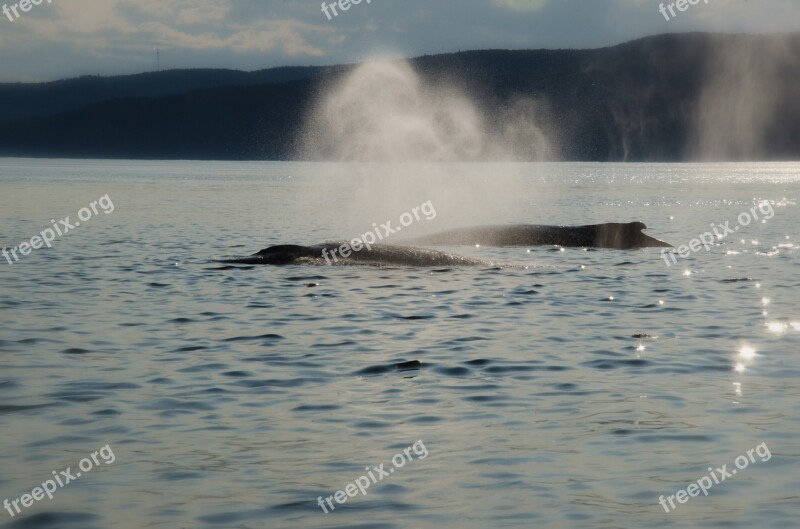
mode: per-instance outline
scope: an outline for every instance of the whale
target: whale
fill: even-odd
[[[286,244],[271,246],[251,255],[219,258],[215,260],[222,263],[256,265],[340,265],[420,267],[463,266],[494,266],[491,262],[462,256],[438,250],[396,245],[378,244],[361,247],[359,251],[340,252],[342,246],[352,247],[350,242],[340,241],[307,246]]]
[[[401,243],[416,246],[525,246],[552,245],[566,247],[577,247],[619,249],[631,249],[653,247],[673,247],[671,245],[642,233],[647,228],[644,223],[636,221],[627,223],[611,223],[577,226],[557,226],[522,224],[518,225],[479,226],[455,229],[407,240]]]
[[[390,244],[367,244],[362,241],[332,241],[308,246],[289,244],[270,246],[251,255],[217,258],[217,262],[251,265],[327,265],[395,266],[408,267],[477,266],[493,267],[498,265],[490,261],[466,257],[426,246],[493,246],[502,247],[548,245],[567,247],[585,247],[619,249],[632,249],[650,247],[673,247],[669,244],[641,233],[647,227],[641,222],[626,223],[611,223],[581,226],[514,225],[504,226],[483,226],[456,229]]]

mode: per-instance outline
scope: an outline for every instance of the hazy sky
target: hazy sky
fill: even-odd
[[[330,20],[321,10],[321,0],[44,0],[26,12],[17,10],[21,17],[0,15],[0,81],[38,81],[88,74],[134,73],[156,69],[156,46],[161,48],[161,68],[216,67],[252,70],[283,65],[327,64],[358,61],[377,53],[393,53],[405,56],[483,48],[580,48],[604,46],[658,33],[704,30],[731,32],[800,31],[800,0],[706,0],[667,21],[658,9],[661,0],[370,0],[364,0]],[[0,0],[10,7],[20,0]]]

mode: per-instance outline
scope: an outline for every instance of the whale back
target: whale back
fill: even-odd
[[[460,266],[492,266],[489,262],[465,257],[443,251],[414,247],[383,245],[374,245],[362,248],[358,251],[351,251],[345,258],[340,251],[340,247],[347,243],[343,242],[330,242],[311,246],[289,245],[278,245],[269,247],[249,256],[223,258],[218,260],[225,263],[246,264],[287,265],[295,264],[314,265],[326,265],[399,266],[419,267]]]
[[[585,247],[627,249],[646,247],[671,247],[666,243],[641,233],[647,226],[641,222],[609,223],[593,225],[573,226],[523,225],[495,226],[481,226],[456,229],[425,236],[407,241],[412,244],[426,246],[521,246],[554,245],[569,247]]]
[[[249,256],[224,258],[219,260],[226,263],[282,265],[298,264],[317,265],[342,265],[431,267],[450,266],[492,266],[491,262],[469,258],[435,249],[421,248],[416,246],[519,246],[552,245],[571,247],[587,247],[625,249],[649,247],[670,247],[670,245],[641,233],[647,227],[641,222],[574,226],[517,225],[509,226],[482,226],[451,230],[407,241],[398,241],[397,245],[380,244],[376,245],[363,245],[359,251],[347,250],[349,243],[342,241],[333,241],[311,246],[291,245],[278,245],[269,247]]]

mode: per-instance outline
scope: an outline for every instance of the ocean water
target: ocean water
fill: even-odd
[[[495,164],[385,167],[329,164],[88,161],[0,159],[2,245],[14,247],[69,215],[73,225],[80,210],[103,197],[95,214],[52,243],[0,268],[0,434],[0,500],[17,500],[64,469],[92,468],[16,514],[0,511],[2,528],[487,528],[791,528],[800,514],[800,333],[798,196],[800,192],[800,164]],[[310,243],[355,237],[429,200],[437,215],[414,222],[405,233],[428,233],[457,226],[488,223],[577,224],[642,220],[651,235],[679,246],[726,222],[735,232],[669,266],[656,249],[631,251],[540,248],[452,248],[454,252],[493,261],[494,266],[457,268],[231,267],[215,261],[216,256],[248,254],[277,243]],[[658,501],[725,466],[738,472],[666,512]],[[367,488],[342,502],[324,500],[371,472]],[[740,213],[759,218],[739,223]]]

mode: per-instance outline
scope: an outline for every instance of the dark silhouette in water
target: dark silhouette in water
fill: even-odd
[[[403,242],[424,245],[443,246],[452,245],[517,246],[550,245],[626,249],[646,247],[672,247],[670,245],[641,233],[646,227],[641,221],[624,224],[612,223],[573,227],[530,225],[476,227],[452,230]],[[358,251],[350,251],[345,258],[339,250],[343,245],[350,246],[348,242],[329,242],[311,246],[289,245],[278,245],[269,247],[249,256],[222,258],[221,262],[243,264],[285,265],[292,264],[325,265],[406,266],[416,267],[433,266],[493,266],[492,263],[436,250],[400,245],[365,245]]]
[[[347,257],[343,257],[338,253],[332,258],[332,252],[348,242],[329,242],[312,246],[280,245],[269,247],[249,256],[224,258],[219,260],[228,263],[274,265],[302,264],[309,265],[327,265],[397,266],[412,267],[439,266],[493,266],[489,262],[465,257],[441,251],[403,246],[382,245],[373,245],[369,248],[364,247],[359,251],[352,251]]]
[[[579,226],[514,225],[508,226],[484,226],[456,229],[406,241],[410,244],[426,246],[518,246],[555,245],[569,247],[586,247],[620,249],[629,249],[649,247],[672,247],[671,245],[642,233],[647,226],[641,222],[611,223]]]

